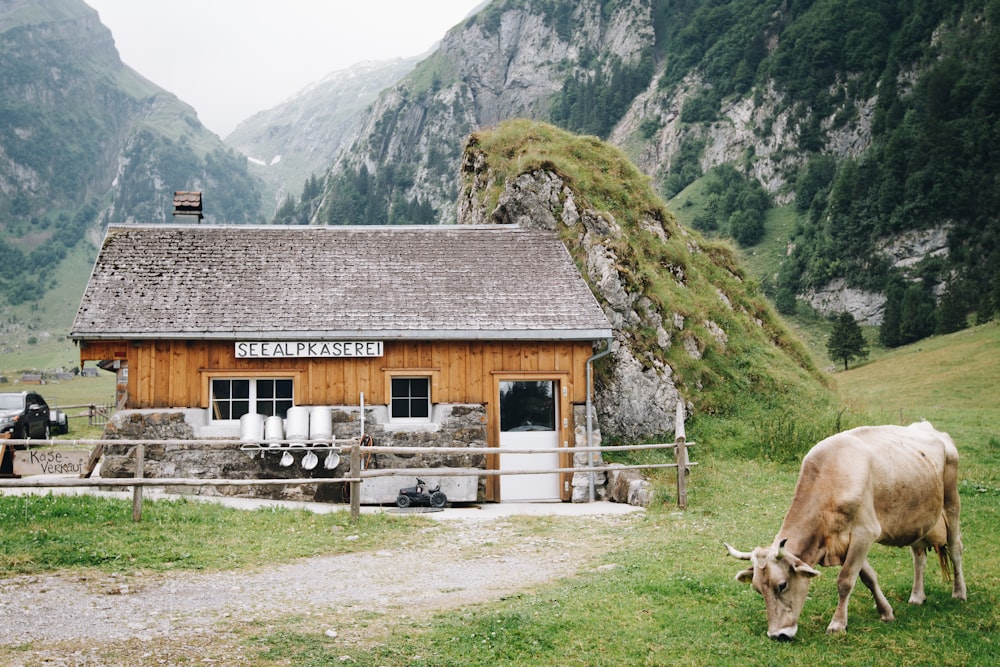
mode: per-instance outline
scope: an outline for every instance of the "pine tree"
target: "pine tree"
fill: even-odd
[[[827,343],[827,350],[831,358],[835,360],[843,360],[844,370],[848,370],[848,362],[856,358],[860,359],[868,357],[868,346],[860,327],[851,313],[844,311],[834,318],[832,331]]]

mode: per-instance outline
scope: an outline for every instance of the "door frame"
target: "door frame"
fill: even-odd
[[[492,371],[492,398],[488,406],[489,430],[488,428],[489,447],[498,449],[500,445],[500,383],[506,381],[553,381],[557,390],[558,423],[556,430],[558,434],[559,468],[566,468],[572,466],[572,406],[570,392],[570,371]],[[501,502],[499,475],[488,475],[486,481],[486,500],[490,502]],[[567,501],[572,499],[572,473],[559,473],[560,500]],[[486,469],[493,471],[500,471],[500,452],[487,454]]]

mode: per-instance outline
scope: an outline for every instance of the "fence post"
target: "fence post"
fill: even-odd
[[[677,504],[680,509],[686,509],[687,500],[686,487],[686,480],[688,467],[688,463],[684,422],[684,409],[683,402],[678,400],[675,421],[675,451],[677,468]]]
[[[358,523],[360,515],[360,491],[361,481],[352,481],[350,484],[350,519],[352,523]],[[360,440],[351,444],[350,461],[350,477],[360,479],[361,467]]]
[[[138,522],[141,520],[143,496],[143,488],[140,484],[133,487],[133,499],[132,518],[133,522]],[[144,476],[144,445],[140,444],[135,447],[136,463],[134,479],[142,479]]]

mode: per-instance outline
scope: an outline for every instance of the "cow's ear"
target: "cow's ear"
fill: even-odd
[[[821,575],[820,571],[817,570],[800,561],[794,568],[796,573],[804,576],[808,578],[812,578]]]
[[[742,583],[751,583],[753,578],[753,568],[748,568],[738,573],[735,578],[737,582],[738,581]]]

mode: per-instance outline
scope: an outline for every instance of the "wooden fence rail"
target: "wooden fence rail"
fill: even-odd
[[[142,488],[153,486],[178,486],[185,487],[208,486],[263,486],[344,483],[350,484],[351,520],[356,522],[360,515],[360,485],[364,479],[387,476],[413,476],[417,474],[432,474],[436,477],[520,475],[562,473],[590,473],[627,469],[677,468],[677,502],[679,508],[685,509],[687,502],[686,479],[691,467],[698,463],[689,461],[687,448],[696,443],[686,441],[683,426],[683,414],[679,406],[675,443],[592,447],[575,447],[570,450],[562,449],[561,453],[618,452],[675,449],[675,462],[601,466],[563,467],[555,469],[493,470],[474,468],[363,468],[362,453],[448,454],[471,453],[510,453],[509,449],[498,447],[421,447],[363,446],[360,439],[334,440],[278,441],[277,446],[234,440],[6,440],[5,445],[91,447],[96,452],[110,445],[133,447],[136,455],[136,472],[133,478],[61,478],[53,477],[0,479],[0,491],[6,488],[125,487],[133,487],[133,521],[141,521]],[[258,478],[236,479],[206,478],[147,478],[143,476],[145,447],[152,444],[168,446],[233,446],[245,453],[317,450],[349,450],[350,464],[347,476],[326,478]],[[518,449],[517,454],[552,454],[552,449]]]

